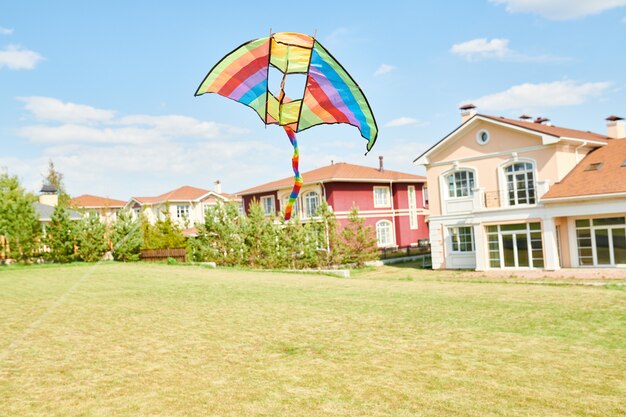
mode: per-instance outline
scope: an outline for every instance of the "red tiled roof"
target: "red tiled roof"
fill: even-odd
[[[563,180],[552,186],[542,199],[589,196],[618,193],[626,193],[626,165],[626,143],[626,139],[610,140],[608,145],[596,149],[585,156]],[[598,170],[589,170],[590,164],[602,164]]]
[[[478,115],[488,119],[489,119],[505,123],[537,132],[559,137],[565,137],[586,140],[593,140],[607,143],[612,140],[604,135],[588,131],[584,131],[549,125],[538,123],[532,121],[516,120],[502,117],[480,114]]]
[[[375,181],[408,181],[425,182],[426,178],[422,176],[395,171],[386,169],[382,172],[375,168],[345,163],[337,163],[326,166],[302,173],[304,184],[322,181],[326,182],[343,180],[350,181],[363,181],[368,180]],[[276,181],[270,182],[244,190],[237,193],[239,195],[245,195],[259,192],[291,187],[293,184],[293,177],[287,177]]]
[[[126,201],[91,195],[85,194],[71,199],[70,204],[71,206],[79,208],[97,208],[104,207],[119,208],[123,207],[126,203]]]
[[[192,201],[196,200],[210,192],[210,190],[189,186],[183,186],[171,191],[170,191],[158,196],[148,197],[134,197],[132,198],[142,204],[158,203],[170,201]],[[229,200],[236,199],[236,197],[226,193],[222,193],[218,194]]]

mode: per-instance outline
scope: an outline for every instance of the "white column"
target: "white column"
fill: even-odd
[[[444,247],[445,249],[442,233],[442,227],[441,223],[431,221],[429,224],[429,233],[431,248],[431,253],[432,269],[440,269],[445,268]]]
[[[547,270],[560,270],[560,262],[558,254],[556,227],[553,218],[545,218],[543,221],[543,234],[544,256],[544,268]]]
[[[473,225],[474,241],[475,256],[476,266],[476,271],[483,271],[487,269],[488,262],[487,255],[485,248],[485,243],[484,228],[479,224]]]

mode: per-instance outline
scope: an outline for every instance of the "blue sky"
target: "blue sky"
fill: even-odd
[[[458,105],[473,101],[482,113],[514,117],[523,113],[550,118],[555,125],[605,133],[604,118],[611,114],[626,117],[626,50],[626,0],[491,0],[432,2],[334,2],[280,2],[132,1],[0,1],[0,166],[19,176],[28,190],[37,190],[50,158],[65,175],[66,186],[72,196],[87,193],[125,199],[131,196],[154,195],[186,184],[210,189],[217,178],[230,193],[291,174],[291,147],[282,129],[275,126],[265,128],[251,109],[216,95],[192,96],[207,71],[230,50],[248,40],[269,35],[269,30],[311,33],[338,59],[362,87],[372,107],[380,129],[377,145],[364,157],[366,143],[354,127],[343,125],[321,126],[299,133],[302,172],[336,161],[376,166],[380,155],[384,155],[386,168],[422,174],[423,169],[412,164],[412,159],[460,124]]]

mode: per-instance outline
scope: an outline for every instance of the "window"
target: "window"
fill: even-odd
[[[472,190],[474,187],[474,173],[471,171],[458,171],[454,173],[447,176],[448,189],[450,198],[468,197],[472,195]]]
[[[265,197],[261,197],[261,205],[263,209],[266,216],[272,215],[275,211],[275,207],[274,198],[273,196],[263,196]]]
[[[297,216],[300,212],[299,203],[300,199],[298,197],[294,202],[294,204],[292,210],[292,218]],[[282,208],[286,209],[287,206],[289,202],[289,196],[285,197],[282,204]]]
[[[427,208],[429,205],[428,187],[424,186],[422,189],[423,203],[423,207]]]
[[[383,247],[392,246],[394,243],[393,239],[392,224],[389,220],[380,220],[376,225],[376,231],[378,246]]]
[[[530,204],[535,204],[536,200],[533,168],[533,164],[528,162],[518,162],[510,165],[504,169],[506,177],[508,197],[509,205]]]
[[[544,266],[541,224],[536,222],[534,223],[526,223],[486,226],[489,255],[489,264],[491,268],[543,268]]]
[[[407,190],[408,198],[409,219],[410,225],[410,229],[418,229],[417,206],[416,197],[415,186],[408,186]]]
[[[449,228],[450,238],[451,236],[452,250],[454,252],[474,252],[473,232],[473,228],[469,226],[465,226],[463,227],[455,227]]]
[[[390,207],[390,191],[389,187],[374,187],[374,207]]]
[[[136,217],[139,218],[141,214],[141,208],[139,207],[135,207],[134,209],[133,207],[133,212],[134,212]]]
[[[89,211],[88,215],[90,216],[88,217],[93,217],[100,218],[100,212],[97,210],[92,210],[94,211]]]
[[[598,163],[594,163],[590,164],[586,167],[584,171],[596,171],[602,168],[603,164],[604,163],[600,162]]]
[[[189,205],[177,205],[176,208],[176,212],[177,218],[181,219],[190,217],[189,216]]]
[[[609,266],[626,265],[626,217],[611,217],[609,218],[581,219],[575,220],[578,260],[579,266]]]
[[[488,143],[490,138],[489,133],[489,132],[485,130],[482,130],[477,133],[476,138],[477,143],[481,145],[484,145]]]
[[[312,191],[305,194],[304,198],[306,210],[306,216],[310,218],[315,217],[316,213],[319,206],[319,195],[315,192]]]

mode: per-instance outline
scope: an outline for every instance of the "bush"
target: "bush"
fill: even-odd
[[[113,256],[116,261],[138,261],[140,256],[140,251],[143,244],[142,230],[139,220],[133,220],[132,214],[128,209],[120,211],[112,228],[111,239],[113,247]]]
[[[88,262],[98,262],[109,248],[106,236],[106,228],[99,218],[94,216],[87,216],[80,221],[77,226],[78,231],[77,235],[78,245],[78,255],[81,260]]]

